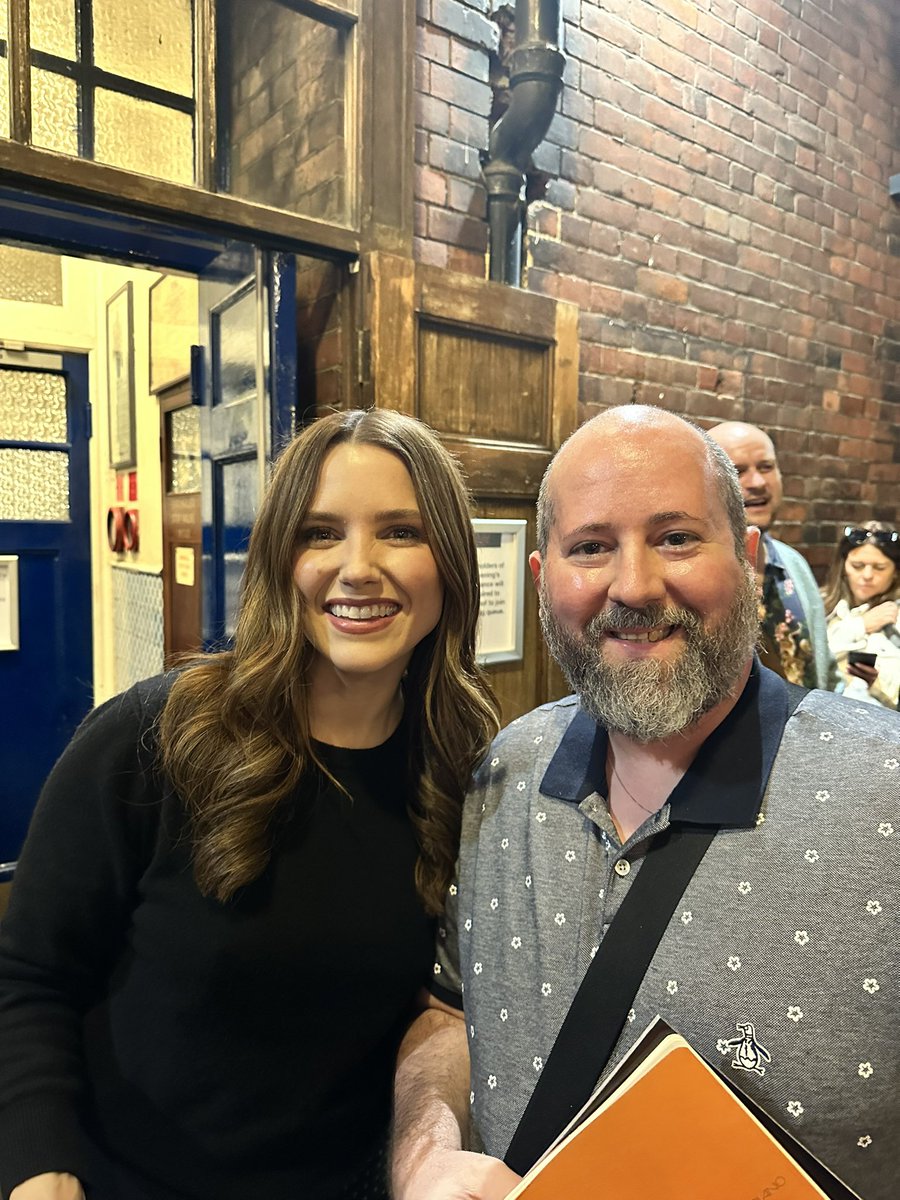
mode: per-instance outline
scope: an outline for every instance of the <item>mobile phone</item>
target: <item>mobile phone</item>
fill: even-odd
[[[876,662],[876,654],[871,652],[849,651],[847,660],[849,664],[861,664],[874,667]]]

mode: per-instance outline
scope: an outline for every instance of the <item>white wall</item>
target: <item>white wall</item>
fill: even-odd
[[[162,572],[162,487],[159,447],[159,411],[155,397],[149,393],[149,289],[159,277],[157,272],[63,257],[63,306],[0,300],[0,341],[24,342],[28,348],[83,352],[88,355],[93,434],[90,446],[91,536],[95,699],[98,703],[116,691],[114,648],[111,635],[114,627],[112,566],[158,575]],[[127,471],[122,472],[125,503],[140,513],[140,543],[138,552],[115,556],[108,548],[106,530],[107,508],[116,501],[116,472],[109,464],[109,422],[106,371],[106,302],[130,279],[133,285],[134,363],[138,499],[135,503],[127,502]]]

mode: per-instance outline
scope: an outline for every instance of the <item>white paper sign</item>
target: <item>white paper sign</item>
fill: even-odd
[[[0,651],[13,651],[19,649],[18,579],[18,556],[0,556]]]
[[[176,546],[175,551],[175,582],[180,585],[192,587],[195,581],[195,550],[191,547]]]
[[[481,594],[477,641],[477,658],[482,663],[520,661],[523,657],[524,623],[525,535],[527,524],[526,520],[498,520],[477,518],[472,521],[475,536]]]

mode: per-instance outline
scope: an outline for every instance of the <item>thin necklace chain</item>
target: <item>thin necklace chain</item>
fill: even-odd
[[[634,804],[648,815],[655,815],[659,810],[659,808],[653,809],[648,808],[639,801],[628,788],[617,771],[614,760],[611,760],[611,770],[613,776]]]

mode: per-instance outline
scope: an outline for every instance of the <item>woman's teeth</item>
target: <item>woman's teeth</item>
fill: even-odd
[[[387,617],[392,615],[398,610],[398,606],[394,604],[377,604],[361,606],[342,604],[329,606],[329,610],[335,617],[354,620],[365,620],[380,617]]]

